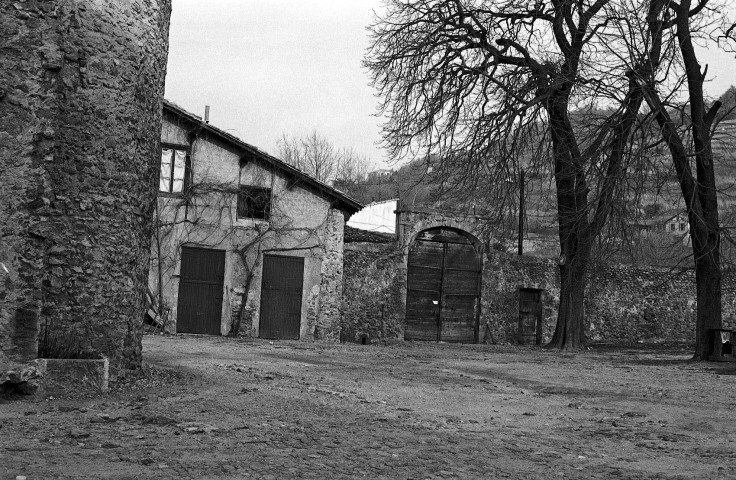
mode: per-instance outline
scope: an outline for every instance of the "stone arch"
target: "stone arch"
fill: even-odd
[[[397,210],[397,225],[398,229],[397,234],[399,242],[403,250],[404,254],[408,254],[408,248],[421,232],[429,229],[442,227],[445,228],[451,228],[465,232],[472,237],[475,243],[479,248],[483,248],[480,238],[483,224],[487,220],[479,216],[471,215],[459,215],[446,212],[431,210]]]

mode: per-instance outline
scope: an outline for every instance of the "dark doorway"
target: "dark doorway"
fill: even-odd
[[[519,342],[522,344],[533,344],[540,345],[542,341],[543,307],[542,300],[543,289],[519,287]]]
[[[421,232],[410,248],[408,260],[407,285],[407,302],[405,339],[471,343],[478,343],[478,320],[481,277],[481,265],[479,253],[470,236],[458,230],[447,228],[435,228]]]
[[[225,255],[225,251],[190,247],[182,247],[179,290],[178,295],[177,320],[177,332],[184,333],[219,335],[221,331],[221,325]]]
[[[261,293],[260,318],[259,337],[273,339],[299,339],[300,334],[304,260],[300,257],[294,257],[271,255],[265,255],[263,261],[263,269]]]

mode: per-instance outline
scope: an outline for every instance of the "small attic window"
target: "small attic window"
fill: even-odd
[[[271,195],[271,189],[267,188],[244,185],[240,185],[238,193],[237,218],[244,218],[268,220],[270,217]]]

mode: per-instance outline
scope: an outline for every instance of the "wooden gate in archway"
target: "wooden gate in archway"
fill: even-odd
[[[415,340],[478,343],[481,275],[481,263],[480,252],[469,235],[459,230],[439,227],[427,230],[420,233],[410,248],[408,260],[405,340]]]

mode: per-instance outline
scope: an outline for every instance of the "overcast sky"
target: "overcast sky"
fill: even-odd
[[[372,9],[381,5],[381,0],[173,0],[168,68],[166,82],[166,98],[195,114],[203,115],[205,106],[210,104],[210,123],[270,153],[276,153],[275,144],[282,133],[303,136],[315,129],[339,147],[349,147],[378,162],[384,157],[375,144],[380,140],[378,119],[373,116],[377,102],[369,85],[369,77],[360,64],[367,44],[366,27],[372,18]]]
[[[276,154],[276,142],[282,133],[301,136],[315,130],[340,147],[352,148],[378,163],[386,157],[377,145],[380,139],[379,119],[373,116],[377,103],[361,60],[368,44],[366,27],[373,19],[373,10],[381,8],[382,0],[173,0],[168,68],[166,82],[166,98],[203,117],[205,105],[210,105],[210,120],[212,124],[269,153]],[[702,63],[710,63],[709,76],[716,79],[706,88],[710,94],[718,95],[736,82],[736,62],[732,54],[708,52]]]

